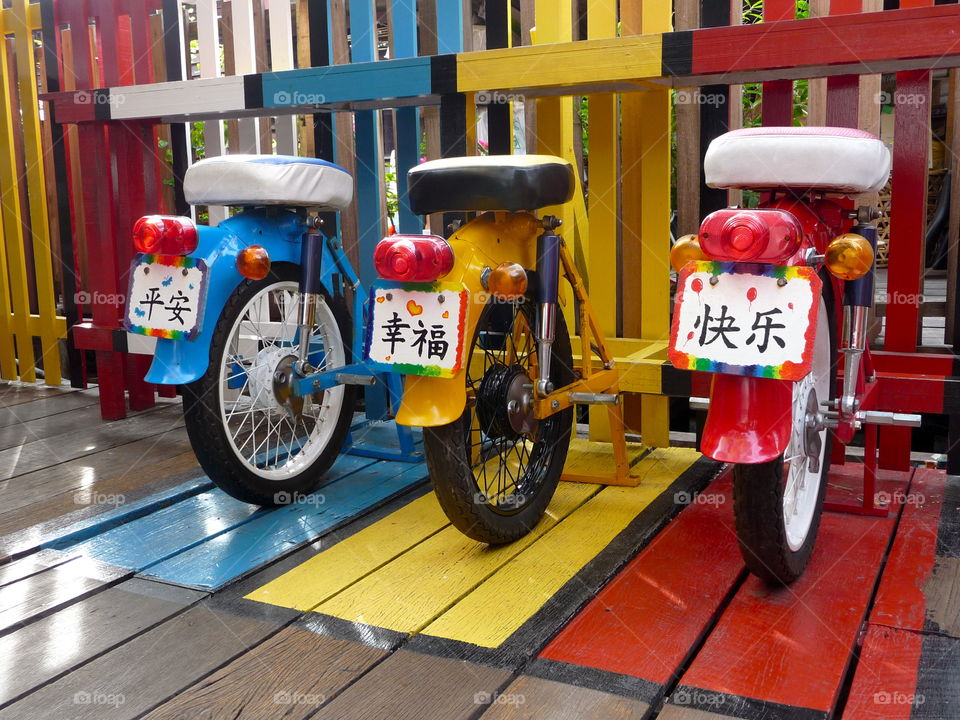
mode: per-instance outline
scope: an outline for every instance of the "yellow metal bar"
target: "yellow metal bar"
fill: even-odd
[[[32,4],[28,4],[26,14],[27,26],[28,30],[38,30],[42,28],[42,22],[39,2]],[[17,10],[14,6],[13,8],[2,10],[2,22],[4,27],[8,28],[14,27],[15,19],[17,16]],[[5,32],[11,32],[9,29]]]
[[[59,338],[64,336],[56,331],[56,307],[44,169],[41,131],[38,110],[38,93],[36,80],[33,32],[29,25],[30,7],[27,0],[13,0],[13,28],[15,37],[26,177],[29,201],[37,301],[41,327],[40,335],[45,381],[48,385],[61,385]]]
[[[11,369],[6,347],[3,352],[5,360],[2,370],[4,379],[16,379],[18,374],[21,380],[32,383],[36,380],[32,337],[28,329],[27,321],[30,311],[22,229],[25,221],[21,214],[19,176],[15,153],[14,128],[21,122],[19,117],[15,123],[12,113],[11,96],[15,90],[9,82],[10,76],[5,45],[0,47],[0,149],[0,198],[6,262],[11,296],[9,304],[3,303],[13,311],[11,326],[16,338],[16,352],[20,367]],[[8,30],[4,15],[3,37]],[[5,282],[0,294],[7,292]]]
[[[457,58],[458,90],[462,92],[514,88],[558,87],[594,83],[601,77],[608,82],[628,82],[661,77],[662,35],[651,34],[629,38],[614,38],[571,42],[570,25],[569,0],[537,0],[535,45],[531,46],[459,54]],[[553,35],[565,19],[565,36]]]
[[[593,374],[589,378],[585,378],[558,389],[546,396],[535,401],[534,406],[534,415],[538,418],[544,418],[564,410],[574,404],[569,398],[569,393],[589,393],[600,394],[616,392],[618,377],[617,369],[601,370]]]

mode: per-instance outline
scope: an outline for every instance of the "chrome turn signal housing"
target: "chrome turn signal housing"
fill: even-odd
[[[824,259],[824,263],[829,272],[836,277],[845,280],[855,280],[861,278],[871,270],[874,260],[874,251],[869,241],[862,236],[854,233],[847,233],[834,238],[828,245]]]

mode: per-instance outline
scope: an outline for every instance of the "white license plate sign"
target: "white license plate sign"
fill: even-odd
[[[704,261],[687,264],[678,280],[669,351],[670,361],[676,368],[791,380],[800,380],[810,371],[822,284],[812,268]]]
[[[137,255],[132,263],[124,326],[131,333],[176,340],[193,340],[200,330],[200,321],[205,297],[207,267],[202,259],[177,256],[153,255]]]
[[[385,370],[399,373],[439,377],[452,377],[460,370],[465,331],[468,293],[461,285],[448,283],[393,283],[378,281],[371,289],[370,302],[371,316],[367,331],[365,356],[367,361]]]

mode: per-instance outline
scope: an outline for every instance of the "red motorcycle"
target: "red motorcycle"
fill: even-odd
[[[813,551],[824,501],[832,433],[846,444],[863,422],[916,425],[918,417],[866,411],[863,403],[875,378],[866,343],[868,314],[873,301],[873,268],[877,234],[872,222],[880,214],[870,207],[856,207],[851,197],[883,188],[891,170],[891,154],[883,142],[868,133],[847,128],[773,127],[737,130],[713,140],[704,159],[705,182],[714,187],[760,191],[760,202],[755,209],[733,207],[712,213],[703,220],[698,235],[681,237],[671,249],[671,265],[679,273],[670,341],[670,359],[677,368],[713,372],[710,400],[692,400],[709,409],[700,449],[711,458],[733,464],[735,523],[743,559],[754,574],[773,583],[788,584],[802,574]],[[843,347],[837,347],[841,317],[845,326]],[[842,389],[837,381],[840,366],[843,370]]]

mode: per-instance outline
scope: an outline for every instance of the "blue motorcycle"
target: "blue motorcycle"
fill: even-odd
[[[233,155],[206,159],[191,166],[184,179],[185,198],[193,205],[226,205],[242,210],[213,227],[195,225],[189,218],[153,215],[141,218],[134,229],[135,258],[131,269],[125,325],[128,331],[158,338],[154,359],[145,380],[152,383],[182,385],[185,422],[191,444],[203,469],[218,486],[239,500],[262,505],[284,504],[316,488],[346,442],[353,417],[358,386],[374,384],[374,375],[361,362],[363,333],[353,330],[346,289],[352,293],[353,315],[362,327],[366,293],[337,239],[323,234],[317,211],[342,211],[352,202],[353,180],[344,169],[323,160],[288,156]]]

